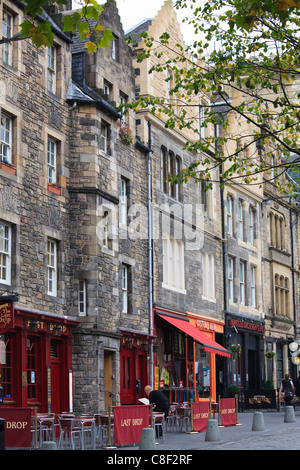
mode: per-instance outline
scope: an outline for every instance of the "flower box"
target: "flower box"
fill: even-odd
[[[52,183],[48,183],[48,190],[53,193],[59,195],[61,194],[61,187],[59,185]]]
[[[9,173],[15,175],[16,171],[16,169],[15,165],[0,161],[0,169]]]

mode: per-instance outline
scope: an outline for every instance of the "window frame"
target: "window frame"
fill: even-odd
[[[163,270],[163,274],[162,287],[173,290],[179,292],[185,293],[185,272],[184,249],[184,245],[183,241],[173,238],[162,238],[162,250]]]
[[[234,302],[234,258],[230,256],[228,256],[227,263],[227,277],[228,297],[228,301],[233,302]],[[230,273],[230,269],[231,267],[231,271]]]
[[[57,155],[58,143],[55,139],[50,136],[48,136],[47,145],[47,182],[50,184],[56,184],[57,182]],[[53,145],[53,148],[50,147]]]
[[[242,305],[246,305],[246,282],[245,278],[246,274],[246,265],[245,261],[240,260],[239,265],[240,269],[239,270],[239,296],[240,304]]]
[[[227,234],[232,235],[233,233],[233,199],[231,195],[227,195],[226,202],[226,221],[227,227],[226,225],[227,233]],[[230,211],[228,210],[230,207]]]
[[[14,18],[13,14],[9,12],[4,8],[3,10],[2,19],[2,38],[4,39],[13,37],[14,22]],[[7,65],[9,66],[13,66],[13,44],[12,42],[2,43],[2,50],[1,54],[2,62]],[[11,20],[11,24],[7,26],[5,31],[4,25],[5,27],[6,23],[4,19],[4,15],[7,15]],[[3,57],[6,55],[7,56],[7,60]],[[7,31],[8,28],[10,28],[10,32]]]
[[[128,183],[126,179],[122,177],[121,178],[120,189],[120,193],[119,202],[120,200],[119,207],[119,212],[120,224],[126,226],[127,226],[127,211],[128,191]]]
[[[1,128],[0,143],[1,147],[0,152],[0,158],[2,162],[7,163],[11,165],[12,163],[12,150],[13,134],[12,136],[13,130],[13,120],[9,115],[4,112],[1,112]],[[4,158],[3,156],[3,148],[4,146],[7,150],[7,154]],[[9,124],[9,129],[7,128],[7,124]],[[8,133],[8,139],[6,139],[7,135]],[[5,120],[5,123],[2,121]]]
[[[86,316],[87,314],[87,281],[84,279],[80,279],[78,285],[78,312],[79,316]]]
[[[128,296],[128,266],[124,264],[122,264],[121,269],[121,279],[122,299],[122,313],[128,313],[128,305],[129,301]]]
[[[256,267],[252,265],[250,267],[250,305],[251,307],[256,309],[257,308],[256,301]]]
[[[11,280],[12,270],[12,225],[2,220],[0,220],[0,226],[4,226],[4,233],[3,237],[1,236],[2,242],[0,248],[0,284],[11,285],[12,279]],[[6,273],[5,278],[3,275],[4,269]]]
[[[57,285],[58,275],[57,277],[58,261],[58,244],[56,240],[48,238],[47,243],[47,294],[53,297],[57,297],[57,292],[58,290]],[[53,258],[53,263],[52,261]]]
[[[56,94],[57,88],[56,84],[57,76],[57,51],[55,46],[53,45],[52,45],[47,48],[47,89],[50,93],[55,94]]]

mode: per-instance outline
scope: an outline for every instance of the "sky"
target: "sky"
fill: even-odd
[[[123,26],[124,32],[128,32],[127,31],[141,22],[145,19],[154,18],[164,3],[164,0],[116,0],[118,9],[121,19]],[[185,43],[188,44],[193,41],[193,27],[185,23],[181,23],[182,18],[187,14],[186,8],[182,11],[176,9],[177,19],[181,25],[181,31],[184,37]]]

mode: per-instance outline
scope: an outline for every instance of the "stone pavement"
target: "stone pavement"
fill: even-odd
[[[206,433],[190,434],[176,432],[166,432],[165,442],[160,442],[156,447],[157,452],[166,451],[179,451],[213,450],[300,450],[300,410],[295,410],[295,417],[296,421],[292,423],[285,423],[285,411],[263,411],[263,421],[265,426],[265,430],[259,431],[252,431],[254,412],[249,412],[239,413],[238,418],[239,425],[227,427],[219,427],[219,432],[220,440],[216,441],[206,441],[205,438]],[[122,447],[117,449],[118,454],[122,455],[122,450],[139,450],[139,445],[129,447]]]

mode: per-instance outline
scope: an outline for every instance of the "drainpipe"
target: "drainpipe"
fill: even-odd
[[[149,329],[150,335],[153,335],[153,263],[152,265],[153,257],[153,251],[152,228],[152,160],[151,123],[149,119],[148,124],[148,138],[149,140],[148,145],[149,149],[148,158],[148,259],[149,267],[148,265],[149,273]],[[154,383],[153,376],[153,343],[151,338],[150,345],[150,384],[152,388]]]
[[[296,338],[297,334],[297,326],[296,309],[295,290],[295,282],[294,261],[294,242],[293,229],[293,225],[297,224],[298,220],[298,214],[296,214],[296,219],[294,222],[292,221],[293,213],[291,206],[291,197],[290,199],[290,226],[291,246],[291,260],[292,280],[292,288],[293,292],[292,296],[293,304],[293,310],[294,330],[294,335]]]

